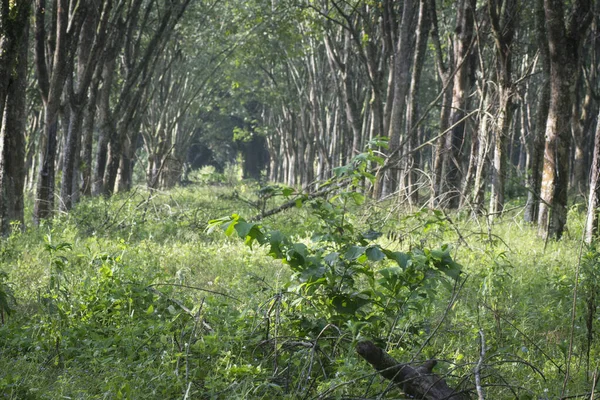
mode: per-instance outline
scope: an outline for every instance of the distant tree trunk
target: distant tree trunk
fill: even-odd
[[[85,113],[89,95],[89,90],[97,65],[102,63],[102,58],[112,5],[112,0],[106,0],[91,12],[86,14],[85,21],[79,39],[77,53],[77,67],[73,77],[67,80],[68,94],[67,92],[68,106],[70,111],[68,127],[63,154],[64,160],[62,168],[61,195],[60,210],[65,211],[70,210],[74,203],[74,199],[79,198],[79,178],[81,138]]]
[[[63,89],[67,77],[71,72],[73,62],[72,51],[78,37],[85,13],[85,5],[80,4],[76,7],[67,0],[55,0],[54,5],[54,10],[52,28],[56,30],[50,33],[54,41],[49,48],[53,50],[53,54],[46,54],[46,48],[48,41],[45,25],[45,17],[47,12],[45,0],[36,0],[35,27],[36,44],[35,48],[37,77],[44,106],[44,134],[47,146],[43,150],[34,206],[34,222],[36,226],[42,220],[52,216],[54,209],[55,177],[55,164],[57,145],[57,136],[59,108]]]
[[[113,58],[109,58],[104,65],[102,73],[102,85],[100,89],[98,101],[99,137],[96,145],[97,147],[95,159],[93,167],[92,195],[96,196],[104,194],[104,176],[108,154],[108,143],[110,135],[110,96],[115,73],[116,60]]]
[[[397,160],[403,128],[403,117],[405,114],[406,98],[410,82],[411,54],[413,50],[411,37],[415,33],[410,31],[415,15],[415,8],[416,0],[405,0],[403,6],[402,19],[393,59],[393,102],[388,136],[389,140],[390,152],[396,153],[393,158]],[[398,187],[399,161],[392,161],[392,167],[386,173],[386,183],[385,185],[387,193],[394,193]]]
[[[570,140],[571,135],[570,126],[572,109],[576,85],[577,69],[580,54],[581,40],[591,21],[590,0],[581,0],[573,3],[573,8],[566,26],[563,0],[544,0],[548,42],[550,50],[550,63],[551,67],[550,84],[551,95],[546,132],[546,137],[541,194],[542,200],[538,216],[539,234],[542,238],[554,237],[558,239],[562,236],[567,218],[567,203],[569,168]]]
[[[545,133],[550,101],[550,58],[545,21],[544,0],[536,0],[535,17],[537,42],[539,46],[542,78],[536,107],[535,128],[533,132],[533,138],[531,150],[531,156],[529,168],[530,172],[527,183],[528,191],[528,195],[524,213],[524,220],[527,222],[537,222],[539,215],[539,207],[541,196],[542,171],[544,159],[544,149]]]
[[[497,61],[496,72],[498,84],[498,114],[494,130],[493,140],[494,146],[492,169],[492,184],[490,204],[490,216],[503,212],[504,206],[504,188],[506,177],[507,143],[510,136],[510,131],[512,116],[512,46],[516,25],[519,17],[520,7],[519,0],[488,0],[488,10],[496,47],[496,57]]]
[[[418,108],[418,96],[420,87],[421,73],[424,64],[427,46],[427,40],[431,25],[430,14],[428,8],[428,0],[419,0],[419,8],[414,58],[410,84],[407,118],[408,122],[407,129],[409,136],[409,148],[410,152],[407,164],[409,169],[408,181],[409,199],[415,205],[419,203],[419,172],[421,161],[420,152],[414,152],[414,149],[418,146],[419,132],[416,125],[419,117]]]
[[[453,87],[452,88],[453,81],[451,78],[449,69],[443,56],[442,47],[439,32],[435,0],[429,0],[429,5],[428,9],[431,21],[431,36],[435,51],[435,55],[436,65],[443,89],[438,132],[441,135],[437,141],[433,158],[433,162],[431,199],[430,202],[432,206],[437,206],[445,188],[443,176],[444,162],[448,149],[446,146],[446,138],[447,134],[441,134],[447,131],[451,108],[452,95]],[[452,52],[449,51],[450,59],[447,64],[453,65]]]
[[[2,235],[10,234],[10,222],[17,221],[23,229],[24,225],[24,186],[26,173],[25,164],[25,133],[27,117],[26,112],[26,99],[29,25],[28,21],[29,9],[29,4],[21,4],[17,10],[13,26],[7,27],[12,40],[11,47],[4,51],[12,52],[11,56],[15,60],[10,60],[12,73],[7,81],[5,101],[0,102],[4,107],[0,132],[0,228]],[[4,48],[6,31],[1,33],[0,47]],[[8,10],[2,10],[3,13]]]
[[[599,115],[595,133],[593,158],[590,176],[589,191],[587,214],[585,229],[585,242],[589,244],[598,236],[598,214],[600,206],[600,113]]]
[[[471,65],[467,60],[473,36],[475,0],[460,0],[457,13],[456,36],[454,42],[454,60],[457,70],[454,76],[454,81],[451,112],[449,119],[449,126],[453,126],[447,138],[447,145],[449,149],[449,153],[444,161],[447,167],[445,175],[448,183],[448,207],[457,208],[460,203],[462,173],[462,159],[465,142],[465,124],[464,118],[466,114],[468,78]]]
[[[100,72],[96,71],[90,90],[90,96],[86,108],[84,117],[83,128],[82,150],[81,155],[81,166],[82,184],[81,191],[83,196],[90,196],[92,193],[92,177],[93,155],[93,142],[97,103],[100,80]],[[100,67],[98,71],[102,71]]]

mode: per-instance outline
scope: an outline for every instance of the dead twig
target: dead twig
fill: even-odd
[[[485,347],[485,339],[484,334],[482,329],[479,330],[480,340],[481,344],[480,357],[477,363],[474,371],[476,387],[477,392],[479,400],[484,400],[484,394],[483,389],[481,385],[481,370],[485,357],[486,348]]]

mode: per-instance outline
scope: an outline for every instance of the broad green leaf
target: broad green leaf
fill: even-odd
[[[412,257],[408,254],[400,252],[393,252],[389,250],[382,249],[382,251],[386,256],[389,259],[397,262],[399,266],[403,268],[403,269],[407,267],[408,262],[411,258]]]
[[[344,255],[344,259],[351,261],[358,259],[365,252],[366,248],[361,246],[351,246],[346,252]]]
[[[385,258],[385,255],[378,246],[373,246],[375,247],[370,247],[366,249],[366,255],[370,261],[378,262],[379,261]]]

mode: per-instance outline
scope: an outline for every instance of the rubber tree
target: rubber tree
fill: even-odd
[[[505,182],[507,178],[507,144],[510,138],[510,132],[513,110],[513,100],[514,92],[512,74],[513,41],[520,12],[521,5],[519,0],[488,0],[488,8],[490,23],[494,40],[496,53],[496,76],[498,84],[498,111],[493,130],[493,159],[491,171],[491,194],[489,211],[491,215],[501,214],[504,208]]]
[[[567,211],[570,145],[571,133],[571,115],[575,93],[582,41],[591,22],[591,0],[579,0],[572,2],[570,13],[565,13],[566,3],[562,0],[544,0],[545,16],[550,59],[550,102],[545,134],[546,139],[545,144],[540,206],[538,220],[538,234],[544,238],[552,237],[558,239],[562,236],[567,220]]]
[[[0,2],[0,120],[2,121],[0,131],[0,231],[4,236],[10,232],[11,222],[17,221],[22,228],[24,224],[24,204],[25,158],[26,100],[25,96],[27,83],[29,15],[31,5],[31,1],[23,1],[13,4],[6,0]]]
[[[55,183],[55,162],[57,150],[57,137],[59,109],[66,80],[70,74],[73,66],[73,55],[87,8],[87,2],[75,0],[54,0],[49,11],[46,5],[46,0],[35,0],[35,61],[39,90],[44,106],[44,123],[41,148],[42,154],[37,185],[33,216],[35,224],[52,216],[54,209]],[[45,28],[50,21],[51,31]]]
[[[115,23],[122,9],[122,4],[112,16],[113,0],[107,0],[91,6],[85,17],[85,23],[81,31],[77,52],[77,64],[72,76],[67,79],[66,86],[69,90],[66,94],[69,111],[69,120],[65,145],[63,149],[63,163],[62,167],[60,201],[59,208],[62,212],[70,210],[79,194],[79,175],[81,138],[85,113],[90,91],[90,87],[97,68],[102,64],[109,27]]]

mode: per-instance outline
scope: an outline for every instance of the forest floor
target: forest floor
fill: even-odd
[[[86,199],[69,214],[56,217],[52,224],[16,232],[2,242],[0,257],[0,310],[0,399],[229,399],[406,398],[400,388],[391,385],[356,353],[356,344],[368,338],[402,362],[439,361],[434,371],[445,378],[449,385],[475,395],[477,388],[489,399],[532,399],[589,398],[597,375],[600,345],[592,333],[598,322],[595,314],[600,295],[600,252],[581,245],[582,215],[573,206],[567,234],[560,242],[539,240],[533,228],[523,222],[518,200],[509,214],[491,223],[464,213],[447,215],[429,210],[410,210],[391,201],[344,207],[343,222],[354,229],[374,232],[368,245],[352,246],[363,253],[343,256],[362,268],[363,275],[352,278],[353,298],[365,300],[352,310],[347,302],[340,305],[322,277],[319,289],[312,290],[292,260],[282,264],[268,244],[248,246],[234,234],[228,237],[221,228],[207,229],[210,220],[237,214],[248,219],[257,213],[258,186],[251,184],[223,185],[197,184],[167,192],[137,190],[108,199]],[[263,219],[260,230],[280,233],[294,242],[294,249],[308,249],[319,256],[328,248],[313,249],[326,220],[321,209],[307,204]],[[435,257],[438,248],[462,266],[462,274],[449,277],[424,267],[421,275],[406,275],[421,257]],[[392,267],[384,255],[407,255],[412,261]],[[262,205],[268,209],[284,201],[275,199]],[[575,307],[573,303],[577,270],[579,274]],[[339,232],[344,241],[353,239],[348,232]]]

